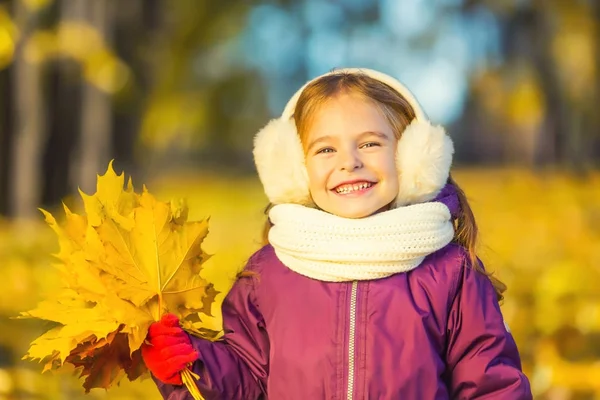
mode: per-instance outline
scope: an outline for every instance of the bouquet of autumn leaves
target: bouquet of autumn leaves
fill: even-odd
[[[135,193],[130,179],[125,189],[123,174],[117,176],[110,162],[106,175],[98,177],[96,194],[89,196],[81,192],[86,216],[73,213],[65,206],[65,217],[62,225],[49,213],[43,210],[46,221],[58,236],[60,251],[56,256],[60,262],[56,265],[62,276],[63,286],[56,294],[41,301],[36,309],[22,313],[20,318],[38,318],[59,324],[33,341],[25,358],[38,359],[45,364],[43,371],[61,368],[66,362],[81,371],[80,377],[86,377],[83,386],[88,393],[91,388],[108,388],[126,375],[131,381],[147,373],[140,350],[151,324],[166,313],[173,313],[181,319],[183,328],[190,333],[213,340],[219,332],[202,329],[199,313],[210,315],[210,309],[217,291],[198,274],[208,257],[200,247],[208,232],[208,220],[187,222],[187,209],[182,202],[159,202],[144,188],[141,194]],[[196,400],[202,398],[191,377],[193,373],[187,368],[181,375]]]

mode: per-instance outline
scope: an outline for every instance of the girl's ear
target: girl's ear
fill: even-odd
[[[446,133],[443,127],[431,125],[428,121],[423,121],[415,119],[404,131],[398,143],[396,155],[396,163],[399,181],[399,194],[395,201],[396,207],[429,201],[435,198],[448,180],[454,152],[454,147],[451,139]]]
[[[304,150],[293,119],[286,119],[282,117],[271,121],[255,135],[253,155],[258,174],[264,188],[265,193],[272,204],[291,203],[308,205],[312,203],[309,189],[308,174],[306,168]]]

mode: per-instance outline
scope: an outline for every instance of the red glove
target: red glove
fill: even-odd
[[[172,314],[165,314],[159,322],[154,322],[149,328],[145,343],[141,347],[141,351],[142,357],[147,367],[156,378],[165,383],[176,385],[181,385],[183,384],[180,374],[188,365],[198,359],[198,353],[192,346],[190,338],[180,326],[178,318]]]

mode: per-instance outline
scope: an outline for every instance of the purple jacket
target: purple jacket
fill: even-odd
[[[193,337],[193,344],[201,356],[192,368],[201,377],[197,384],[205,399],[419,399],[493,399],[524,400],[532,398],[529,382],[522,372],[517,347],[510,333],[506,330],[493,287],[485,276],[469,267],[467,253],[458,245],[451,244],[429,256],[415,270],[378,280],[342,283],[320,282],[295,273],[280,262],[271,246],[265,246],[249,259],[247,270],[257,272],[254,277],[240,278],[226,297],[222,307],[226,336],[215,343]],[[184,386],[170,386],[156,381],[160,392],[168,400],[193,399]]]

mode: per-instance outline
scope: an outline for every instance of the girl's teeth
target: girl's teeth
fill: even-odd
[[[369,187],[373,185],[370,183],[359,183],[361,184],[345,185],[340,187],[336,189],[337,192],[343,194],[349,193],[355,191],[364,189]]]

